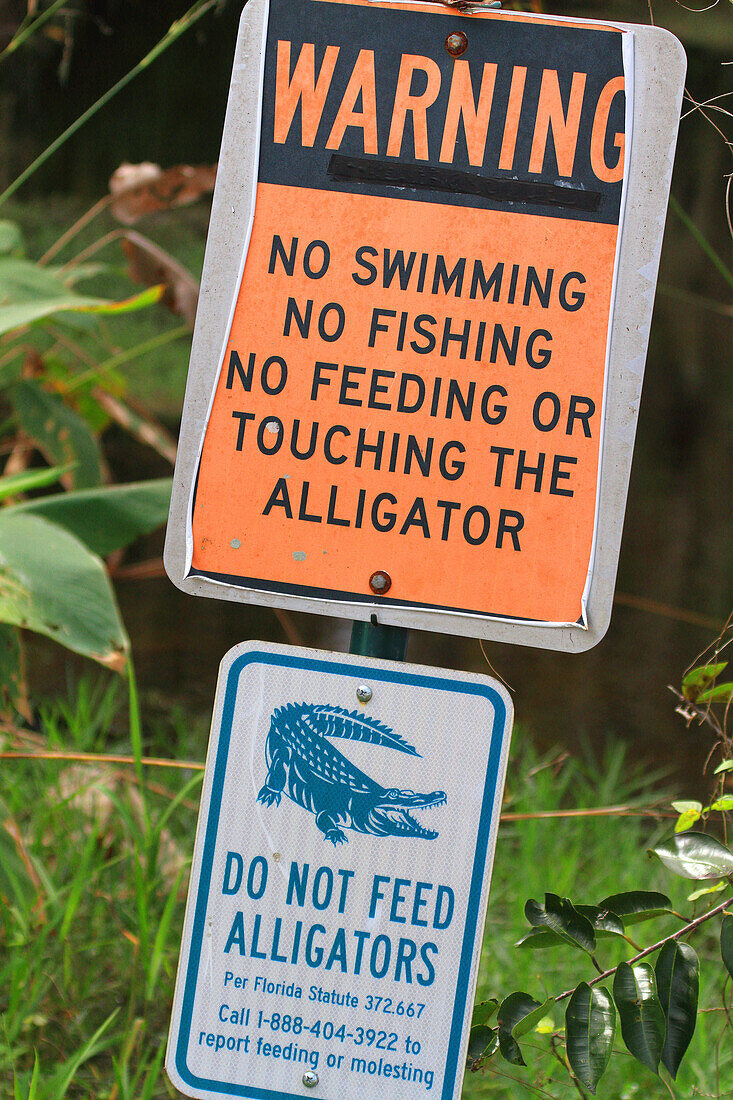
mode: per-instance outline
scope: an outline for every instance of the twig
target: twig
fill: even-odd
[[[500,673],[495,670],[485,650],[483,639],[479,639],[479,645],[483,656],[489,668],[494,676],[511,692],[514,690]]]
[[[98,385],[92,389],[92,395],[110,417],[143,443],[149,446],[172,465],[175,465],[176,455],[176,441],[160,424],[144,416]]]
[[[617,592],[614,597],[614,604],[625,606],[685,622],[708,629],[720,631],[722,624],[717,620],[686,610],[664,604],[656,601]]]
[[[288,641],[291,645],[300,646],[304,646],[304,641],[291,615],[286,610],[275,609],[274,614],[283,630]]]
[[[113,763],[134,766],[135,762],[133,757],[107,754],[36,750],[34,751],[0,751],[0,759],[65,760],[92,763]],[[660,816],[677,817],[670,814],[663,815],[653,810],[633,810],[629,807],[607,807],[586,810],[580,809],[561,811],[550,811],[520,814],[516,813],[506,813],[501,815],[502,822],[544,819],[549,818],[611,816],[623,813],[640,816]],[[164,767],[195,770],[204,770],[204,763],[199,761],[177,761],[169,759],[143,757],[141,763],[147,766]],[[301,640],[293,644],[302,644]]]
[[[586,1094],[583,1090],[579,1082],[571,1070],[568,1064],[559,1051],[557,1045],[557,1038],[554,1034],[551,1038],[550,1044],[552,1053],[563,1069],[568,1073],[573,1084],[576,1090],[584,1100],[586,1100]]]
[[[627,806],[604,807],[583,809],[584,808],[549,811],[539,811],[531,813],[502,812],[501,817],[502,822],[511,822],[528,820],[623,816],[631,816],[661,818],[676,818],[680,815],[667,813],[651,808]]]
[[[70,240],[112,203],[117,196],[113,194],[107,194],[95,203],[69,227],[43,255],[38,262],[41,266],[46,264],[58,254]]]
[[[0,759],[27,759],[72,761],[92,763],[111,763],[135,766],[136,762],[134,757],[119,755],[88,753],[79,753],[47,750],[49,751],[10,751],[0,752]],[[144,766],[163,767],[188,770],[204,770],[204,763],[196,761],[179,761],[162,758],[154,758],[142,757],[139,762]]]

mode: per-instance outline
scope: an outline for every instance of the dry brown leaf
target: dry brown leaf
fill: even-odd
[[[193,203],[213,190],[217,165],[180,165],[164,170],[149,161],[136,164],[123,163],[112,175],[109,185],[110,192],[114,197],[111,207],[112,215],[124,225],[134,225],[147,214]]]
[[[130,277],[136,282],[149,286],[165,285],[162,301],[173,312],[181,316],[193,327],[195,318],[199,292],[199,285],[196,279],[176,260],[167,252],[142,235],[132,230],[124,232],[122,246],[128,261]]]

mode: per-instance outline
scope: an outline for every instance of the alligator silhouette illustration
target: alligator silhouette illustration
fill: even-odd
[[[294,802],[314,814],[316,826],[333,845],[349,842],[341,827],[379,836],[399,836],[433,840],[439,835],[437,831],[422,827],[408,810],[441,805],[446,802],[445,792],[438,790],[428,794],[380,786],[332,746],[329,739],[344,739],[384,746],[414,756],[421,756],[414,747],[379,721],[337,706],[304,704],[286,704],[272,713],[266,745],[267,778],[258,795],[258,801],[266,806],[279,805],[283,792]]]

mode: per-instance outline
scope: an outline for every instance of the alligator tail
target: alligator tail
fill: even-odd
[[[340,738],[380,745],[392,748],[410,755],[419,756],[417,750],[393,730],[375,719],[366,716],[356,711],[349,711],[338,706],[303,704],[301,718],[305,725],[317,735],[334,738]]]

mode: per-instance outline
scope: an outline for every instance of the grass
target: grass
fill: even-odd
[[[141,785],[135,768],[101,763],[17,759],[4,761],[0,770],[0,921],[0,1096],[15,1100],[157,1100],[177,1096],[162,1070],[201,772],[146,767]],[[550,890],[587,903],[624,889],[662,889],[687,914],[692,908],[684,899],[694,884],[672,879],[659,864],[648,862],[644,850],[669,827],[638,815],[609,818],[532,819],[507,822],[500,830],[478,989],[479,1000],[524,989],[540,1000],[593,976],[584,956],[564,948],[531,952],[511,946],[526,931],[523,902]],[[660,777],[630,766],[618,744],[600,761],[572,759],[561,753],[541,758],[521,729],[514,736],[504,811],[520,815],[573,807],[655,802],[660,796]],[[112,679],[82,680],[65,700],[40,706],[39,733],[28,747],[87,753],[130,754],[129,730],[122,690]],[[729,1096],[733,1090],[733,1058],[728,1040],[720,1044],[722,970],[712,922],[694,941],[702,960],[702,1007],[697,1030],[672,1096]],[[527,1070],[493,1058],[484,1071],[466,1075],[465,1100],[578,1096],[563,1066],[549,1053],[549,1036],[531,1033],[522,1040]],[[205,751],[207,718],[196,721],[181,710],[145,723],[141,749],[147,755],[201,761]],[[669,1097],[671,1091],[627,1054],[617,1053],[599,1088],[599,1096],[618,1099]],[[648,944],[678,927],[671,916],[633,929]],[[606,966],[633,952],[609,948],[605,939],[598,954]],[[5,734],[8,752],[32,735]],[[555,1027],[562,1027],[562,1006],[556,1007]]]

